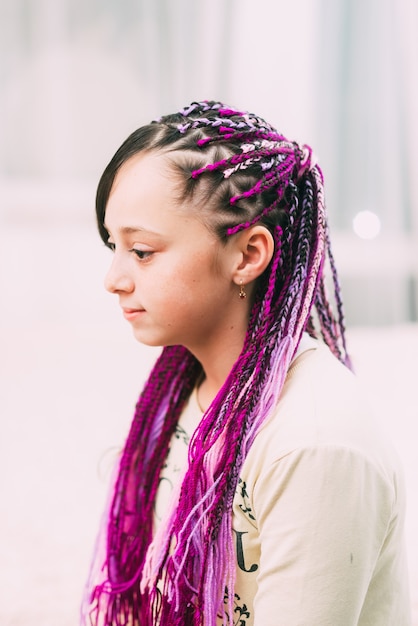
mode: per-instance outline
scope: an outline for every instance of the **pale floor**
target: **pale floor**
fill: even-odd
[[[109,471],[115,452],[122,443],[127,430],[136,396],[156,353],[136,344],[112,302],[102,293],[101,276],[106,261],[97,251],[95,238],[90,230],[85,234],[56,231],[55,236],[12,229],[2,243],[0,257],[0,291],[3,299],[0,324],[1,398],[0,474],[1,478],[0,520],[0,626],[77,626],[80,599],[104,499]],[[418,473],[417,380],[418,327],[350,329],[351,349],[359,376],[367,386],[385,427],[396,445],[404,464],[409,500],[406,535],[409,557],[414,618],[413,626],[418,626],[418,504],[416,481]]]

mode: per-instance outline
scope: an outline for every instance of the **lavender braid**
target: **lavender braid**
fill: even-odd
[[[349,366],[345,341],[341,294],[329,240],[323,193],[323,177],[310,148],[289,141],[258,116],[228,108],[220,102],[199,102],[136,131],[118,150],[99,182],[97,201],[98,226],[105,243],[104,212],[115,174],[126,159],[142,150],[164,151],[184,178],[184,200],[195,202],[222,240],[260,221],[271,230],[276,246],[271,264],[259,281],[243,350],[228,377],[194,433],[189,448],[189,460],[177,501],[156,537],[152,537],[153,507],[161,471],[178,418],[201,372],[201,366],[187,350],[179,346],[164,348],[140,397],[121,460],[109,511],[105,554],[97,556],[101,578],[93,578],[88,610],[92,624],[106,626],[196,625],[215,626],[220,615],[226,624],[233,613],[235,568],[232,535],[232,504],[242,465],[256,435],[279,398],[291,359],[305,330],[315,337],[319,332],[338,359]],[[334,307],[327,296],[324,274],[325,263],[331,268]]]

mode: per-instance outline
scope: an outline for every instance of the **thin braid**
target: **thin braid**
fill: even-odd
[[[256,149],[221,160],[212,164],[208,164],[201,168],[192,172],[192,178],[197,178],[200,174],[217,170],[222,169],[224,170],[224,176],[227,176],[256,162],[268,156],[276,156],[280,154],[280,146],[276,148],[264,149],[262,150]],[[225,172],[226,168],[231,169],[231,172]],[[231,165],[236,167],[230,167]]]
[[[177,497],[156,535],[152,537],[153,509],[161,471],[174,429],[186,402],[201,373],[201,366],[187,350],[176,346],[164,349],[137,404],[134,419],[121,460],[109,512],[107,552],[98,563],[104,581],[93,580],[90,613],[95,626],[151,626],[157,622],[162,626],[215,626],[220,615],[225,623],[232,622],[235,572],[232,530],[232,505],[242,466],[256,436],[278,402],[290,363],[305,329],[317,336],[312,308],[316,309],[320,332],[336,356],[347,364],[341,294],[327,231],[322,176],[309,147],[290,142],[261,118],[215,102],[194,102],[177,114],[165,116],[128,140],[125,150],[131,154],[143,150],[164,150],[185,176],[185,197],[199,198],[199,190],[214,201],[202,202],[202,211],[220,212],[218,230],[228,238],[258,222],[270,229],[274,240],[274,253],[268,269],[258,282],[243,348],[226,381],[201,420],[190,441],[187,464]],[[323,270],[327,259],[331,268],[337,313],[335,318],[326,293]],[[104,206],[112,184],[103,182],[104,208],[98,201],[99,229],[105,241]],[[120,167],[120,150],[109,167]],[[136,151],[135,142],[142,142]]]
[[[338,311],[338,326],[341,330],[340,335],[343,349],[341,356],[344,363],[350,368],[352,367],[351,359],[348,354],[346,341],[345,328],[345,323],[342,298],[338,275],[329,237],[327,233],[327,238],[326,242],[327,248],[327,252],[330,264],[332,274],[337,311]]]
[[[277,141],[283,140],[283,136],[277,133],[270,132],[266,132],[263,130],[258,130],[253,128],[249,128],[245,130],[235,131],[228,127],[219,126],[219,135],[216,137],[207,137],[198,140],[197,144],[200,148],[211,143],[226,141],[247,142],[253,139],[259,139],[266,138]]]
[[[229,236],[235,234],[243,230],[245,230],[252,226],[258,222],[260,222],[263,218],[267,216],[279,206],[281,201],[280,196],[276,201],[264,209],[259,215],[257,215],[252,219],[248,221],[239,224],[233,227],[227,229],[227,235]]]

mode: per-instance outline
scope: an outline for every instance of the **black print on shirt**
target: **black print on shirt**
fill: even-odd
[[[258,569],[258,565],[256,563],[252,564],[248,570],[245,565],[243,543],[243,535],[249,534],[247,531],[243,532],[237,531],[234,528],[234,532],[236,536],[236,546],[237,562],[240,569],[245,572],[250,573],[254,572]]]
[[[174,436],[177,440],[181,440],[187,447],[190,441],[190,437],[186,431],[178,424],[177,424],[174,432]],[[167,469],[169,465],[168,460],[171,450],[171,444],[167,451],[167,456],[161,470]],[[177,472],[181,470],[181,468],[175,467],[173,471]]]
[[[253,521],[255,521],[255,517],[253,514],[252,509],[250,505],[248,493],[246,487],[246,483],[239,477],[237,491],[238,495],[242,498],[244,504],[239,504],[239,507],[242,511],[245,514]]]
[[[245,603],[239,604],[242,602],[240,596],[235,593],[234,596],[234,613],[233,617],[232,626],[246,626],[247,621],[250,617],[250,613]],[[228,602],[228,589],[225,590],[224,602],[225,606]],[[227,622],[228,626],[231,626],[231,622],[228,614],[227,616]]]
[[[188,446],[190,441],[190,438],[187,432],[178,424],[176,426],[174,436],[175,434],[176,439],[182,439],[184,443],[184,444]]]

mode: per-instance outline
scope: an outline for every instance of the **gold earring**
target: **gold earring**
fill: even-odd
[[[243,286],[243,282],[241,278],[240,283],[240,287],[239,296],[241,299],[245,299],[247,295],[244,287]]]

